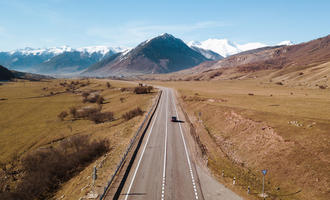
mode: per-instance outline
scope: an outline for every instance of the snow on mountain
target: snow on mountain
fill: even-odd
[[[99,53],[103,55],[107,54],[110,50],[116,53],[126,50],[126,48],[118,47],[114,48],[105,46],[93,46],[77,48],[75,49],[68,46],[60,46],[60,47],[40,48],[33,48],[27,47],[23,49],[14,50],[9,52],[12,56],[13,54],[32,55],[39,55],[48,54],[57,55],[61,54],[65,52],[71,52],[76,51],[91,54],[95,53]]]
[[[236,54],[240,52],[253,49],[268,46],[265,44],[257,42],[244,44],[241,45],[234,42],[232,42],[226,39],[209,39],[201,42],[195,41],[187,42],[188,46],[192,47],[193,46],[209,50],[211,50],[219,54],[224,57],[226,57],[230,55]]]
[[[287,40],[285,41],[283,41],[277,44],[278,45],[291,45],[295,44],[291,41]]]
[[[67,46],[60,46],[62,47],[58,47],[42,48],[33,48],[27,47],[23,49],[13,50],[15,51],[11,51],[8,53],[13,54],[18,53],[24,55],[37,55],[48,54],[52,54],[56,55],[60,54],[64,52],[69,52],[74,50],[71,47]]]
[[[76,50],[80,52],[85,52],[90,54],[97,53],[102,53],[100,54],[104,55],[110,51],[111,50],[113,49],[105,46],[88,46],[90,47],[85,47],[77,48]]]

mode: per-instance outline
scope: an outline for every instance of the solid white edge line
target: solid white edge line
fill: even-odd
[[[168,123],[168,92],[165,88],[166,92],[166,103],[165,101],[166,107],[166,118],[165,125],[166,123],[165,130],[165,135],[164,152],[164,156],[163,173],[163,177],[162,181],[163,179],[162,186],[162,195],[161,200],[164,200],[165,198],[164,196],[165,192],[165,188],[166,172],[166,167],[167,151],[167,143],[168,127],[167,129]]]
[[[195,182],[193,174],[191,165],[188,151],[186,145],[182,130],[181,124],[179,122],[179,126],[181,135],[184,145],[186,156],[189,168],[193,186],[195,186]],[[178,116],[178,114],[175,101],[174,100],[173,93],[171,90],[172,96],[172,101],[174,105],[176,113],[177,118]],[[196,191],[195,192],[195,199],[198,199],[198,195]]]
[[[156,121],[157,121],[159,113],[161,112],[159,109],[155,118],[149,131],[149,132],[146,143],[145,144],[139,160],[136,168],[132,179],[128,190],[126,194],[125,200],[127,200],[128,197],[136,175],[140,165],[142,159],[147,145],[153,128]],[[161,110],[163,110],[162,107]]]

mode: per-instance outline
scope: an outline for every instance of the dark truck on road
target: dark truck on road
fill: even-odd
[[[177,117],[176,116],[172,116],[171,119],[172,122],[177,122]]]

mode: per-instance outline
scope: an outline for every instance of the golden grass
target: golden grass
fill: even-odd
[[[209,160],[208,164],[219,180],[230,185],[233,175],[237,178],[240,185],[232,188],[242,195],[252,199],[251,195],[246,196],[247,186],[251,186],[251,191],[255,193],[260,192],[261,174],[260,170],[264,168],[269,169],[266,186],[269,193],[273,194],[273,198],[282,199],[327,199],[330,185],[330,149],[329,145],[330,141],[330,94],[329,89],[315,89],[298,86],[283,86],[261,79],[241,80],[166,82],[153,82],[153,84],[176,88],[183,99],[184,108],[192,118],[198,119],[198,112],[202,113],[202,122],[194,121],[196,127],[202,126],[204,130],[198,129],[203,143],[203,136],[209,151]],[[205,136],[209,134],[218,148],[213,148]],[[224,169],[227,176],[224,180],[221,176],[221,172]],[[297,127],[294,121],[302,125]],[[301,191],[296,194],[292,194]]]
[[[41,147],[47,146],[59,139],[78,134],[90,134],[93,139],[98,139],[105,138],[110,140],[110,144],[113,149],[108,155],[93,163],[77,176],[64,185],[59,194],[65,195],[67,199],[77,199],[83,195],[91,188],[81,189],[83,185],[90,182],[85,179],[90,175],[89,171],[93,165],[99,164],[100,160],[104,160],[102,169],[99,173],[98,184],[105,184],[114,167],[119,161],[120,157],[144,116],[139,116],[125,122],[121,117],[124,113],[139,106],[144,111],[148,111],[152,103],[151,100],[157,93],[138,95],[131,92],[121,92],[120,87],[135,87],[132,83],[121,81],[107,80],[90,80],[90,85],[77,89],[81,91],[85,91],[98,90],[105,99],[105,104],[102,105],[102,112],[107,111],[114,112],[115,121],[98,124],[88,120],[72,120],[67,116],[63,122],[57,116],[60,112],[65,111],[69,112],[69,108],[74,106],[77,107],[91,106],[96,105],[91,103],[82,103],[82,97],[80,92],[76,94],[69,92],[62,93],[47,97],[43,96],[52,93],[66,91],[59,83],[65,80],[53,80],[45,82],[33,82],[23,81],[6,83],[0,87],[0,98],[5,98],[9,100],[0,101],[0,163],[8,163],[17,156],[22,157],[27,153]],[[112,87],[107,89],[106,85],[107,81],[111,82]],[[119,98],[124,98],[123,103]],[[71,79],[66,82],[70,83]]]

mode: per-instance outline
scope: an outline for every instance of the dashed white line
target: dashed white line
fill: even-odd
[[[191,177],[192,181],[193,188],[195,196],[195,198],[196,200],[198,199],[198,195],[196,186],[194,177],[191,165],[188,151],[186,145],[182,130],[181,124],[179,122],[179,125],[180,131],[184,146],[187,160],[188,164]],[[172,100],[175,108],[176,114],[177,118],[178,116],[178,114],[176,106],[173,95],[172,93]]]
[[[162,187],[162,191],[161,200],[164,200],[165,198],[165,188],[166,172],[166,167],[167,151],[167,135],[168,129],[167,131],[168,121],[168,92],[165,88],[166,94],[166,116],[165,120],[166,118],[165,125],[166,125],[165,128],[165,136],[164,151],[164,155],[163,172]]]
[[[149,131],[147,139],[142,152],[136,168],[132,179],[128,190],[126,194],[125,200],[127,200],[128,197],[132,186],[138,170],[142,159],[147,145],[151,134],[153,128],[155,123],[156,122],[160,111],[158,110],[156,117],[153,122],[151,127]]]

